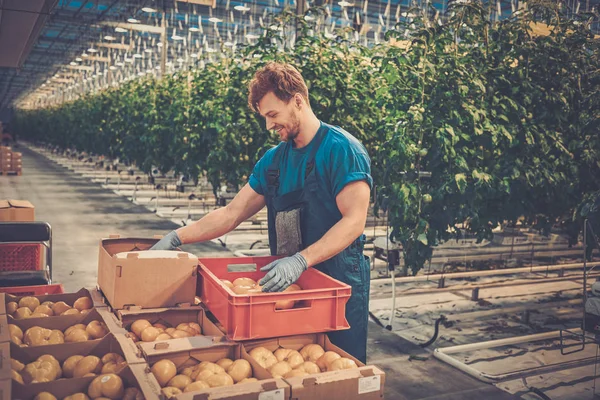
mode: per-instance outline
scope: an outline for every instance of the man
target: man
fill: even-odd
[[[310,107],[307,87],[300,73],[291,65],[272,62],[257,72],[249,86],[249,107],[266,119],[267,129],[276,131],[283,142],[268,151],[256,164],[249,181],[229,204],[210,213],[195,223],[171,232],[151,249],[173,249],[183,244],[211,240],[231,231],[266,205],[268,210],[269,243],[272,255],[286,256],[260,269],[268,272],[260,282],[266,292],[281,291],[296,281],[307,268],[313,267],[352,286],[352,295],[346,307],[346,316],[351,329],[328,334],[331,341],[360,360],[366,363],[366,348],[370,275],[369,259],[363,255],[365,226],[372,182],[370,174],[370,160],[364,146],[346,131],[319,121]]]

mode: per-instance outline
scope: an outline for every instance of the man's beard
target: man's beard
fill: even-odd
[[[291,121],[289,125],[284,127],[284,128],[287,132],[287,134],[286,138],[281,140],[287,142],[293,140],[299,135],[300,131],[300,122],[298,117],[293,113],[292,113],[290,117]]]

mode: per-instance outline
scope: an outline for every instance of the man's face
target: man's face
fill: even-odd
[[[300,129],[299,109],[296,105],[296,101],[294,97],[287,103],[279,99],[273,92],[269,92],[259,101],[258,106],[259,111],[266,121],[267,130],[275,130],[278,134],[281,140],[286,142],[292,140],[298,136]]]

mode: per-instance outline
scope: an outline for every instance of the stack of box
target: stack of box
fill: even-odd
[[[351,294],[351,288],[316,270],[308,270],[297,283],[304,289],[296,292],[255,294],[250,296],[233,292],[221,279],[232,281],[241,277],[256,281],[265,274],[259,270],[275,257],[201,258],[183,252],[147,251],[158,239],[124,238],[115,235],[100,242],[98,284],[129,338],[136,342],[151,372],[138,385],[153,400],[162,395],[175,400],[215,399],[224,400],[255,400],[264,398],[290,400],[328,400],[338,398],[349,400],[380,400],[383,396],[386,373],[372,365],[366,365],[329,341],[326,332],[349,328],[345,316],[345,306]],[[286,376],[280,376],[278,371],[266,368],[249,353],[259,349],[276,359],[293,350],[313,367],[310,371],[291,371],[291,358]],[[316,354],[308,354],[309,347],[325,358],[325,352],[344,361],[330,367],[318,365]],[[277,303],[291,300],[295,303],[290,309],[277,309]],[[194,324],[202,331],[182,336],[180,330],[189,330]],[[299,354],[306,348],[307,355]]]
[[[21,175],[22,171],[22,153],[18,152],[12,152],[11,162],[11,166],[10,171],[15,173],[19,175]]]
[[[2,173],[10,171],[10,170],[12,166],[12,153],[10,147],[2,146],[0,146],[0,172]]]
[[[4,146],[0,146],[0,173],[5,175],[9,173],[13,173],[21,176],[22,170],[22,153],[16,152],[12,152],[10,147]]]

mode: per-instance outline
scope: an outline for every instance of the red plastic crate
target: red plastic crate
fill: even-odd
[[[16,244],[2,243],[0,246],[0,271],[32,271],[44,269],[41,261],[43,244],[34,243]]]
[[[64,289],[62,284],[51,284],[49,285],[26,286],[6,287],[0,287],[0,292],[4,293],[8,293],[17,296],[35,296],[55,294],[64,294]]]
[[[199,258],[198,290],[202,301],[222,324],[229,339],[237,341],[348,329],[349,325],[345,317],[345,307],[351,295],[351,287],[315,269],[311,268],[304,272],[296,283],[302,287],[302,291],[281,293],[262,293],[250,295],[237,295],[223,284],[220,279],[234,280],[241,277],[248,277],[258,282],[265,274],[258,270],[279,257],[237,257],[235,258]],[[281,300],[297,300],[295,308],[283,310],[275,310],[275,303]],[[246,266],[253,270],[242,272],[229,272],[239,266]]]

